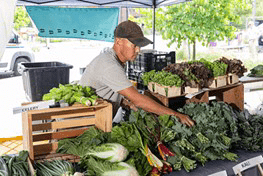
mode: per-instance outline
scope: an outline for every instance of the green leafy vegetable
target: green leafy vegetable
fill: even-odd
[[[65,100],[68,104],[72,104],[76,102],[78,102],[84,105],[91,106],[96,105],[99,103],[97,101],[98,97],[95,93],[90,87],[86,86],[87,87],[82,87],[81,85],[73,84],[68,84],[64,85],[61,84],[60,83],[58,88],[52,88],[49,92],[49,93],[43,95],[43,100],[53,100],[53,99],[57,102],[59,102],[61,100]]]
[[[74,169],[71,163],[67,161],[63,160],[52,160],[54,161],[49,161],[39,162],[35,164],[35,167],[37,171],[37,175],[40,176],[73,176],[75,170]]]
[[[87,172],[86,175],[91,176],[139,176],[138,172],[137,171],[134,167],[124,162],[117,162],[113,163],[108,161],[101,160],[97,160],[94,158],[90,157],[89,159],[80,161],[83,162],[80,164],[87,168]]]
[[[94,146],[88,149],[88,150],[85,155],[87,156],[91,156],[106,160],[110,161],[111,162],[120,162],[125,160],[129,153],[129,152],[125,147],[120,144],[116,143],[106,143],[99,146]]]
[[[263,76],[263,65],[257,65],[257,66],[251,69],[250,71],[251,73],[247,76],[254,77],[259,77]]]

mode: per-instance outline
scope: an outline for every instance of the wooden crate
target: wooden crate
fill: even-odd
[[[217,88],[222,87],[227,85],[227,76],[225,75],[223,76],[219,76],[214,78],[213,83],[208,87],[211,88]]]
[[[157,92],[156,89],[156,83],[152,82],[149,82],[148,85],[148,90],[152,92]]]
[[[53,159],[62,159],[75,161],[79,158],[72,155],[68,155],[56,153],[56,150],[58,146],[57,140],[61,139],[68,138],[76,137],[80,135],[86,130],[95,125],[98,128],[106,132],[110,132],[112,127],[112,104],[106,101],[101,101],[98,106],[93,106],[89,107],[81,105],[76,105],[68,107],[62,108],[52,108],[40,110],[33,110],[22,113],[23,137],[23,149],[29,151],[29,159],[32,161],[44,160]],[[42,123],[36,124],[32,123],[35,121],[42,121]]]
[[[239,110],[242,111],[244,110],[244,86],[243,84],[239,82],[239,83],[228,85],[221,87],[212,89],[208,89],[204,90],[204,92],[194,96],[195,97],[189,98],[191,99],[186,98],[184,94],[180,96],[172,97],[168,97],[161,95],[157,93],[154,93],[148,90],[144,91],[144,95],[148,96],[156,101],[161,104],[172,109],[177,110],[177,109],[182,107],[186,104],[192,102],[199,103],[203,102],[208,103],[210,102],[209,97],[215,97],[217,101],[222,101],[230,105],[234,108]]]
[[[190,94],[195,93],[200,91],[202,89],[200,87],[194,88],[193,88],[189,86],[187,86],[186,88],[185,86],[184,93],[185,94]]]
[[[239,79],[238,75],[234,74],[228,74],[227,79],[227,83],[228,85],[237,83],[238,81],[239,83]]]
[[[168,97],[168,98],[182,95],[181,90],[182,90],[181,87],[169,86],[163,86],[159,84],[155,84],[155,88],[157,93],[163,96]]]

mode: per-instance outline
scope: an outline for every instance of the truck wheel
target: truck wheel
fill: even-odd
[[[13,72],[14,70],[14,75],[17,76],[21,76],[23,72],[22,67],[21,69],[20,63],[28,63],[29,61],[25,58],[18,58],[15,62]]]

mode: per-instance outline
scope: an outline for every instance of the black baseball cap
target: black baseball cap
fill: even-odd
[[[137,46],[142,47],[143,47],[149,44],[153,44],[153,42],[145,37],[144,36],[142,31],[139,25],[136,24],[136,23],[129,20],[127,21],[121,22],[115,29],[114,33],[114,37],[122,38],[126,38],[131,42]]]

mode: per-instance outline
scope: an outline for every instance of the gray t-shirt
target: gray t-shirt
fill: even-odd
[[[80,85],[85,86],[89,86],[95,89],[98,96],[108,100],[113,103],[113,114],[114,116],[120,104],[122,97],[118,92],[132,86],[132,83],[127,79],[124,67],[119,60],[115,52],[112,48],[104,48],[98,56],[93,59],[91,63],[87,66],[80,80]]]

